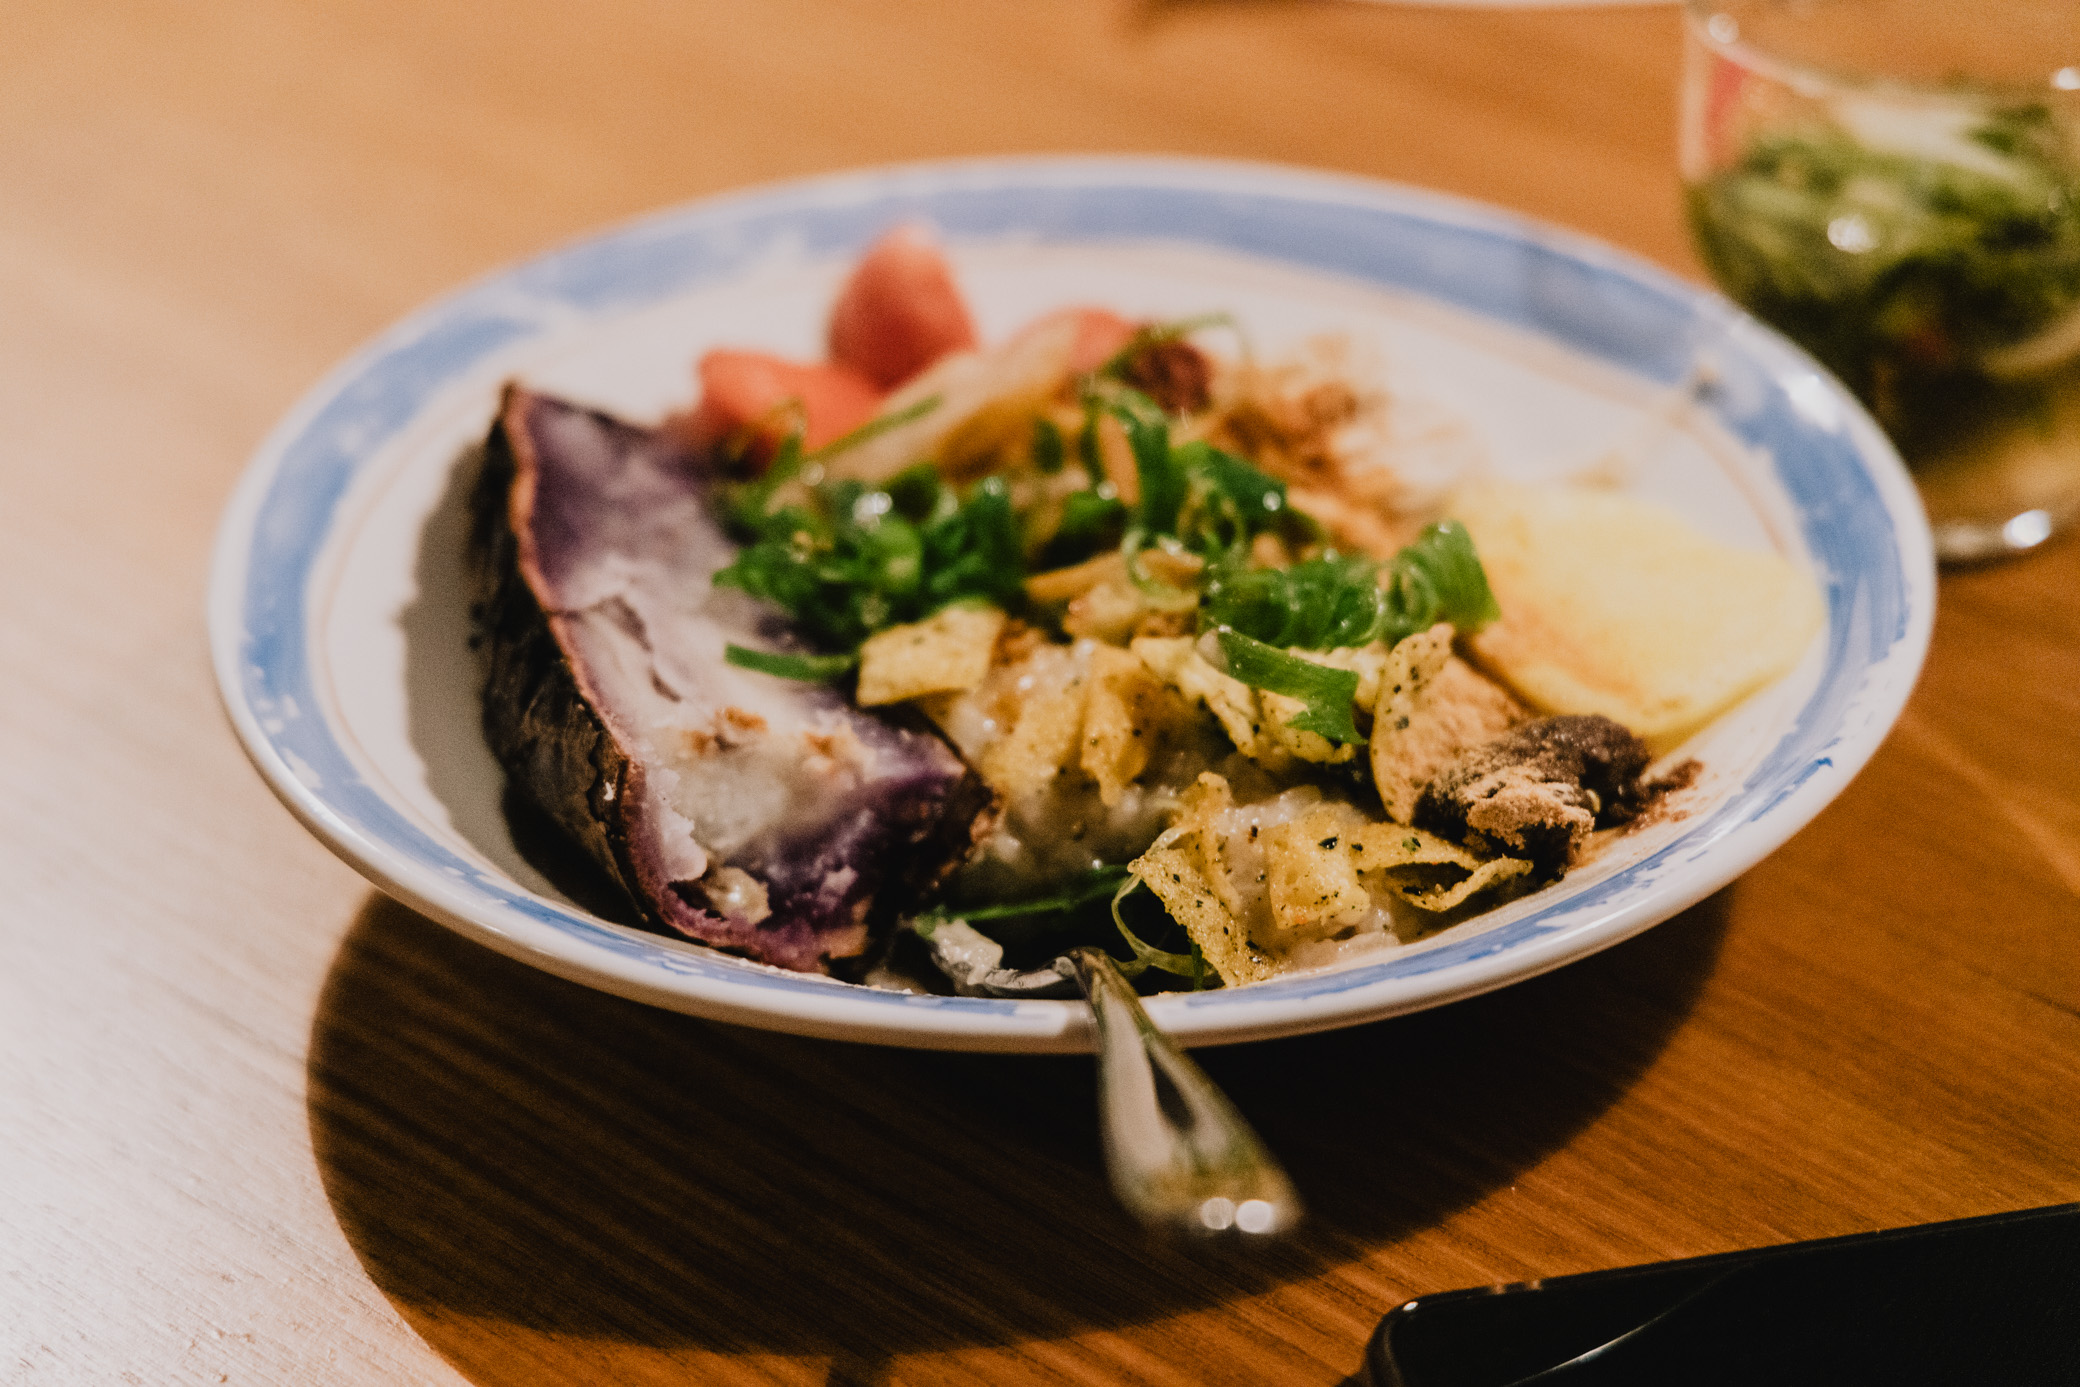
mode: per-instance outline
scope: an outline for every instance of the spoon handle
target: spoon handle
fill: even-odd
[[[1105,951],[1084,946],[1065,955],[1068,968],[1088,999],[1098,1036],[1101,1127],[1111,1181],[1118,1199],[1151,1228],[1204,1235],[1234,1232],[1260,1236],[1284,1231],[1298,1222],[1302,1210],[1285,1172],[1222,1092],[1150,1018],[1129,982]]]

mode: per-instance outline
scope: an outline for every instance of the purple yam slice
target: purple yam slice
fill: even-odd
[[[961,861],[994,812],[990,794],[939,738],[856,709],[834,690],[726,665],[726,642],[785,648],[794,643],[775,608],[710,580],[736,553],[716,517],[710,477],[675,438],[509,385],[490,437],[474,503],[477,637],[485,668],[484,723],[489,743],[513,783],[610,876],[651,924],[788,969],[816,972],[866,951],[874,926]]]

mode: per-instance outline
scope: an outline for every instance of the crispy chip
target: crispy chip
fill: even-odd
[[[1371,739],[1371,767],[1387,815],[1398,823],[1410,823],[1423,786],[1462,752],[1500,734],[1526,717],[1525,710],[1509,693],[1452,654],[1452,626],[1442,623],[1397,643],[1387,660],[1378,687]]]
[[[1180,797],[1177,814],[1171,830],[1164,835],[1166,845],[1174,847],[1197,865],[1223,906],[1233,915],[1239,917],[1243,908],[1230,880],[1219,819],[1235,807],[1232,792],[1227,779],[1213,772],[1202,772]]]
[[[1335,742],[1318,733],[1291,726],[1291,722],[1304,714],[1309,706],[1305,701],[1267,690],[1258,691],[1266,736],[1294,758],[1320,764],[1338,764],[1352,759],[1358,750],[1356,744]],[[1304,657],[1315,653],[1294,650],[1288,653]]]
[[[1033,575],[1025,582],[1028,598],[1039,603],[1065,602],[1082,595],[1103,582],[1127,583],[1126,558],[1117,550],[1112,550],[1078,564]]]
[[[1439,911],[1453,908],[1482,891],[1520,876],[1532,866],[1527,860],[1508,858],[1485,860],[1459,846],[1426,831],[1389,822],[1369,824],[1350,833],[1347,840],[1361,871],[1384,871],[1412,867],[1450,867],[1467,871],[1465,879],[1447,886],[1390,879],[1387,884],[1399,897],[1424,910]]]
[[[1528,872],[1532,865],[1529,861],[1510,858],[1498,858],[1481,864],[1464,880],[1454,885],[1425,890],[1396,883],[1392,888],[1405,900],[1421,909],[1436,912],[1453,908],[1480,892]]]
[[[1268,897],[1273,920],[1281,930],[1314,930],[1354,922],[1372,907],[1371,898],[1358,878],[1357,856],[1348,845],[1348,835],[1359,821],[1347,805],[1317,805],[1296,819],[1263,829],[1262,840],[1267,873]]]
[[[1182,793],[1172,825],[1131,868],[1185,930],[1226,985],[1236,985],[1269,977],[1276,970],[1263,949],[1251,938],[1241,920],[1243,909],[1227,871],[1219,820],[1235,806],[1228,781],[1216,773],[1204,772]]]
[[[1290,754],[1276,737],[1266,732],[1264,714],[1255,689],[1217,670],[1198,654],[1190,637],[1143,637],[1133,640],[1132,650],[1156,677],[1177,690],[1187,699],[1203,703],[1215,716],[1238,749],[1269,770],[1277,770],[1290,763]]]
[[[1088,689],[1088,677],[1080,672],[1059,688],[1034,691],[1020,702],[1011,732],[982,752],[979,769],[986,783],[1008,798],[1016,799],[1042,788],[1061,771],[1076,750]]]
[[[1100,580],[1072,600],[1063,619],[1064,630],[1073,636],[1090,638],[1113,644],[1125,642],[1150,609],[1142,592],[1123,576]]]
[[[1483,860],[1460,846],[1427,831],[1389,822],[1367,824],[1348,833],[1347,840],[1356,857],[1360,871],[1378,870],[1414,865],[1443,865],[1460,867],[1472,872],[1481,865]]]
[[[947,607],[923,621],[888,628],[869,638],[861,647],[857,700],[861,707],[885,705],[926,695],[971,689],[980,683],[990,668],[993,649],[1007,617],[997,607],[965,603]]]
[[[1119,804],[1125,789],[1147,766],[1153,742],[1190,710],[1180,697],[1150,673],[1142,661],[1128,651],[1101,645],[1092,652],[1088,696],[1083,715],[1081,767],[1099,786],[1101,801],[1109,807]]]
[[[1176,822],[1183,823],[1189,821],[1211,825],[1214,819],[1232,809],[1234,805],[1232,789],[1226,778],[1218,773],[1207,771],[1199,774],[1193,783],[1181,793]]]
[[[1131,870],[1160,900],[1171,917],[1181,925],[1225,984],[1235,986],[1270,978],[1274,971],[1270,961],[1249,937],[1233,912],[1224,904],[1220,887],[1210,880],[1202,865],[1179,847],[1155,847],[1129,865]]]

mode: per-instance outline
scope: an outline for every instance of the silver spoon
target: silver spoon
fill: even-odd
[[[1102,948],[1077,947],[1045,967],[1026,970],[1005,969],[1002,945],[958,919],[909,922],[962,995],[1033,998],[1061,995],[1074,984],[1088,1001],[1098,1038],[1101,1131],[1111,1182],[1122,1204],[1151,1229],[1205,1236],[1234,1233],[1253,1238],[1281,1233],[1299,1222],[1302,1207],[1281,1166],[1215,1084],[1149,1017],[1129,981]]]
[[[1252,1238],[1282,1233],[1299,1222],[1302,1207],[1283,1169],[1221,1091],[1149,1017],[1130,983],[1104,950],[1080,946],[1056,961],[1055,968],[1076,981],[1089,1003],[1098,1037],[1101,1132],[1115,1196],[1144,1224],[1158,1230],[1205,1236],[1232,1232]]]

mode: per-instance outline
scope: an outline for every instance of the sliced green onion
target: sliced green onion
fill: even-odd
[[[809,682],[822,682],[836,677],[852,669],[859,662],[856,654],[817,656],[759,651],[731,643],[726,645],[725,659],[728,664],[780,677]]]
[[[1355,744],[1364,740],[1355,726],[1352,711],[1360,678],[1354,671],[1333,668],[1287,653],[1225,626],[1214,635],[1228,674],[1245,684],[1301,700],[1308,706],[1285,725],[1342,742]]]
[[[1062,471],[1066,461],[1066,448],[1061,431],[1052,420],[1043,415],[1035,415],[1033,422],[1031,453],[1034,464],[1042,473],[1052,475]]]

